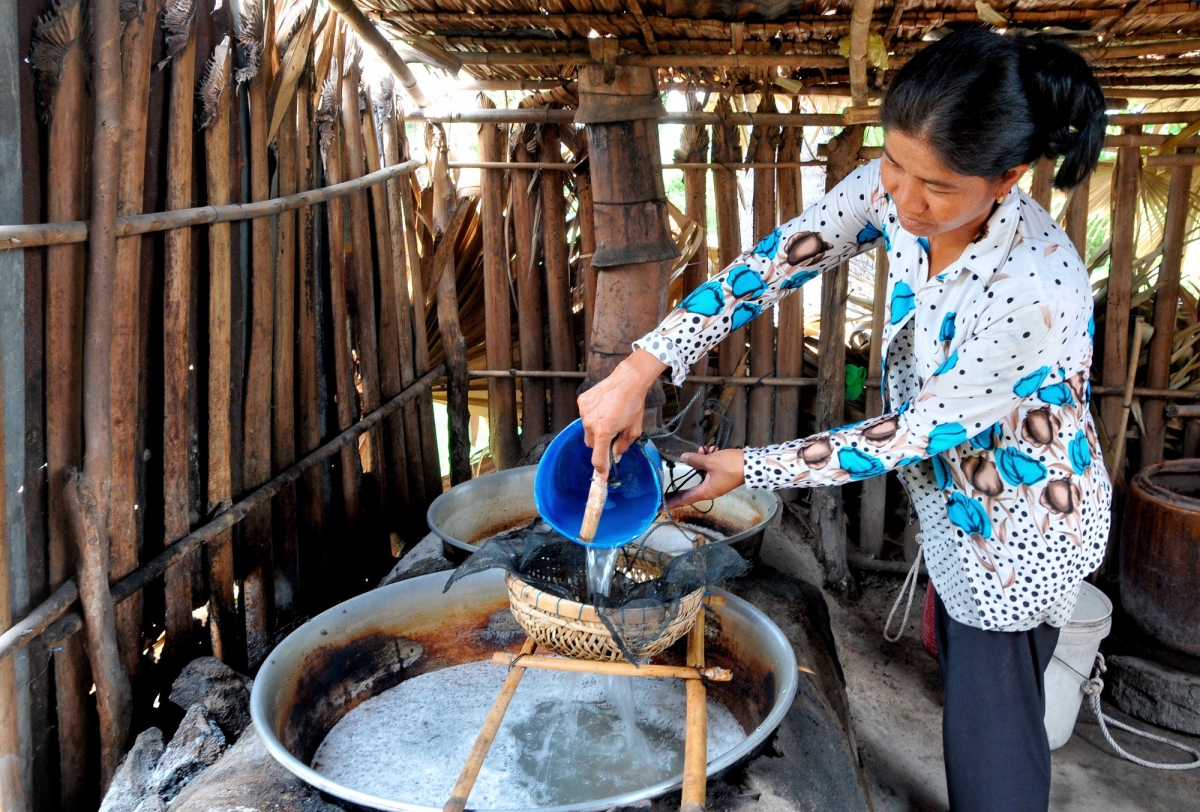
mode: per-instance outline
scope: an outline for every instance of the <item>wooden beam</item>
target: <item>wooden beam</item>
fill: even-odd
[[[1112,181],[1112,247],[1105,316],[1102,373],[1102,381],[1105,385],[1119,387],[1124,385],[1128,358],[1132,268],[1134,257],[1134,230],[1141,166],[1141,161],[1137,148],[1124,147],[1119,150]],[[1120,416],[1121,404],[1116,398],[1105,398],[1101,403],[1101,415],[1110,437],[1114,437]]]
[[[776,227],[777,203],[775,191],[776,169],[770,168],[753,170],[754,183],[752,203],[754,241],[767,237]],[[766,312],[750,323],[750,377],[762,377],[775,373],[775,344],[774,313]],[[774,390],[763,387],[755,387],[750,390],[747,412],[746,443],[753,446],[764,446],[773,442]],[[755,162],[772,166],[780,140],[780,129],[758,124],[752,133],[748,150],[754,150],[752,158]],[[763,105],[772,112],[775,108],[774,97],[767,93]]]
[[[859,549],[863,555],[877,557],[882,553],[886,508],[887,475],[870,478],[864,482],[861,496]],[[877,379],[882,376],[883,366],[882,353],[888,270],[887,250],[881,247],[875,250],[875,271],[870,352],[868,362],[868,377]],[[883,414],[882,386],[870,386],[866,392],[866,415],[869,419]]]
[[[547,330],[551,368],[557,370],[573,370],[578,368],[573,318],[572,299],[566,237],[566,205],[563,173],[556,169],[541,172],[542,229],[547,309]],[[551,388],[551,431],[560,431],[578,416],[575,387],[564,381],[557,381]],[[557,125],[547,125],[542,132],[542,150],[551,157],[561,158],[561,144]]]
[[[869,32],[875,3],[874,0],[854,0],[851,12],[850,28],[849,61],[852,106],[856,108],[867,108],[867,56]]]
[[[718,243],[718,268],[723,269],[729,267],[741,252],[740,220],[737,179],[732,170],[723,168],[714,170],[714,203]],[[741,327],[729,333],[718,345],[718,372],[723,379],[744,375],[743,363],[745,352],[745,328]],[[741,159],[738,131],[731,121],[713,125],[711,137],[711,156],[715,164]],[[730,443],[734,446],[744,446],[746,435],[746,394],[743,388],[736,387],[721,396],[727,396],[731,426]],[[717,115],[728,116],[732,114],[729,97],[723,96],[718,99],[716,109]]]

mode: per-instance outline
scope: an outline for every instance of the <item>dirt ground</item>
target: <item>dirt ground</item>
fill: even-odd
[[[881,629],[902,582],[901,576],[858,574],[859,595],[849,599],[825,595],[844,673],[858,747],[875,812],[941,812],[948,809],[941,744],[941,683],[937,663],[921,647],[918,627],[923,584],[904,635],[896,645],[883,640]],[[1095,812],[1099,810],[1143,810],[1150,812],[1200,809],[1200,769],[1179,772],[1151,770],[1121,759],[1110,749],[1086,704],[1081,710],[1071,740],[1052,755],[1053,775],[1050,809],[1056,812]],[[762,552],[765,563],[818,585],[822,582],[822,569],[791,516],[769,528]],[[1189,758],[1183,752],[1118,731],[1113,736],[1124,748],[1148,760],[1182,762]],[[1133,720],[1105,702],[1105,714],[1200,749],[1200,740]]]

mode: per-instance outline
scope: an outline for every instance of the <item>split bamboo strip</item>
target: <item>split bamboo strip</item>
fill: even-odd
[[[686,682],[686,728],[681,801],[681,812],[703,812],[705,803],[708,755],[707,750],[707,709],[706,686],[703,680],[693,679]],[[687,666],[698,672],[723,671],[723,679],[713,681],[727,681],[732,675],[724,669],[705,669],[704,638],[706,611],[702,607],[688,636]]]
[[[168,545],[187,534],[192,522],[192,478],[191,455],[196,428],[189,395],[194,391],[195,361],[191,355],[193,257],[191,228],[168,231],[164,243],[163,322],[163,403],[164,425],[162,470],[164,517],[164,543]],[[193,205],[193,108],[196,56],[194,5],[180,0],[168,5],[164,24],[170,38],[181,43],[171,62],[167,148],[167,177],[166,204],[169,210]],[[192,636],[192,582],[193,562],[190,557],[167,574],[165,656],[173,658]],[[185,16],[173,23],[173,14]]]
[[[135,572],[110,587],[114,603],[121,603],[163,574],[176,563],[243,521],[253,511],[276,496],[281,489],[293,483],[305,472],[328,460],[397,410],[427,391],[435,381],[444,375],[444,365],[439,364],[386,404],[280,473],[269,482],[251,493],[206,524],[190,533],[141,566]],[[0,660],[25,647],[71,610],[80,594],[74,579],[68,579],[27,616],[0,635]]]
[[[483,234],[483,267],[485,291],[485,346],[487,365],[492,368],[510,367],[513,362],[512,331],[508,263],[504,248],[504,210],[503,195],[504,177],[501,171],[489,169],[481,172],[481,214]],[[515,466],[521,457],[517,426],[515,387],[512,380],[489,379],[488,395],[490,451],[497,468],[501,470]],[[498,161],[505,154],[502,131],[494,125],[484,124],[479,127],[479,153],[485,161]],[[491,102],[481,95],[480,103]]]
[[[574,673],[586,673],[628,677],[667,678],[698,682],[708,681],[717,682],[728,682],[732,680],[732,671],[721,667],[704,667],[703,663],[686,666],[675,666],[652,664],[634,664],[626,662],[607,662],[577,659],[559,656],[539,655],[518,655],[502,652],[492,654],[492,663],[516,669],[527,668]]]
[[[508,208],[514,227],[518,314],[520,368],[524,370],[544,370],[542,285],[537,266],[535,211],[538,196],[533,187],[535,173],[514,168],[510,173],[509,202]],[[547,431],[546,398],[546,385],[531,377],[522,381],[521,390],[522,418],[521,446],[527,451]],[[517,127],[514,134],[514,142],[510,147],[512,161],[516,164],[530,163],[535,159],[527,150],[523,128]]]
[[[714,169],[714,187],[716,224],[718,236],[718,264],[721,269],[729,267],[740,253],[740,235],[737,178],[730,169]],[[730,333],[720,344],[718,352],[719,375],[723,378],[740,377],[745,349],[745,328],[738,328]],[[739,160],[741,156],[737,128],[729,124],[713,125],[711,141],[712,163],[717,164]],[[730,418],[732,426],[730,443],[735,446],[744,446],[746,441],[746,408],[745,393],[741,386],[728,393]],[[727,96],[718,98],[716,113],[724,119],[733,113]]]
[[[206,510],[209,515],[233,502],[232,404],[231,399],[234,384],[232,367],[233,279],[232,226],[226,222],[209,227],[209,285],[208,374]],[[202,93],[205,103],[205,147],[208,199],[213,204],[229,203],[233,182],[231,159],[232,139],[231,116],[236,90],[233,84],[231,44],[227,36],[214,53]],[[214,655],[224,661],[242,662],[244,654],[237,646],[239,620],[234,595],[234,571],[232,531],[213,539],[206,552],[209,587],[209,623]]]
[[[261,218],[251,221],[250,321],[243,418],[243,485],[254,489],[271,478],[272,426],[271,403],[273,383],[273,260],[271,248],[271,221]],[[252,59],[239,73],[239,81],[246,81],[250,124],[249,150],[251,202],[264,201],[270,197],[267,94],[273,78],[271,74],[274,33],[270,18],[275,5],[267,0],[247,0],[239,36]],[[267,503],[241,527],[247,559],[241,594],[244,610],[248,664],[254,669],[268,652],[273,619],[272,508]]]
[[[46,388],[45,420],[48,518],[47,523],[49,588],[61,591],[75,569],[76,554],[65,505],[66,472],[82,465],[82,325],[79,315],[83,309],[85,256],[82,245],[58,245],[47,248],[45,259],[46,308],[45,327]],[[64,3],[36,23],[29,63],[38,76],[39,98],[48,118],[47,153],[55,158],[47,162],[46,213],[51,220],[73,220],[83,216],[87,174],[84,151],[86,142],[84,25],[83,2]],[[81,637],[67,637],[54,658],[58,748],[60,755],[60,799],[62,808],[80,808],[85,802],[88,749],[87,699],[91,679]]]
[[[858,546],[863,555],[877,557],[882,553],[886,505],[887,476],[877,476],[863,482],[860,513],[860,530]],[[883,359],[882,354],[888,270],[887,249],[882,247],[875,250],[875,271],[871,334],[872,338],[868,362],[868,377],[877,379],[882,375]],[[870,386],[866,391],[866,414],[868,418],[881,415],[883,411],[882,386]]]
[[[393,246],[387,203],[387,188],[375,185],[370,191],[372,214],[375,226],[379,288],[379,310],[378,331],[380,391],[382,399],[389,399],[401,389],[399,317],[397,306],[397,271],[394,265],[397,255]],[[403,416],[398,413],[385,422],[386,453],[384,467],[387,473],[388,495],[388,514],[397,517],[406,535],[412,535],[407,526],[412,513],[407,466],[408,451]],[[367,172],[378,171],[382,160],[372,92],[368,86],[366,101],[366,113],[361,119],[361,130],[365,150],[364,154]]]
[[[776,228],[776,210],[775,175],[774,168],[753,170],[754,184],[752,209],[754,239],[762,239]],[[747,414],[746,443],[755,446],[767,446],[773,441],[774,390],[763,387],[755,387],[750,390]],[[750,322],[750,377],[764,377],[775,373],[775,332],[772,312]],[[773,165],[780,139],[780,130],[776,127],[758,125],[754,129],[746,152],[755,162]],[[761,105],[769,111],[775,111],[774,97],[768,91]]]
[[[566,208],[563,173],[557,170],[541,171],[543,253],[546,276],[547,326],[551,369],[565,371],[578,369],[572,313],[572,298],[566,239]],[[559,378],[551,385],[551,431],[559,431],[578,416],[575,387]],[[561,153],[561,142],[556,124],[543,127],[542,147],[546,155],[557,159]]]
[[[1149,350],[1146,383],[1149,388],[1167,388],[1170,382],[1171,357],[1179,308],[1179,286],[1185,245],[1193,171],[1191,166],[1179,165],[1171,170],[1163,240],[1163,257],[1159,272],[1158,290],[1155,295],[1152,336]],[[1164,457],[1165,433],[1164,400],[1147,400],[1142,403],[1144,430],[1139,468],[1161,461]]]
[[[593,194],[590,174],[585,166],[582,170],[576,169],[575,175],[577,206],[577,219],[580,241],[580,263],[582,267],[583,301],[583,313],[584,319],[583,330],[585,359],[587,354],[587,348],[592,336],[598,278],[598,273],[591,261],[596,249]],[[579,131],[578,138],[586,144],[586,128]]]
[[[802,292],[795,292],[778,303],[778,327],[775,363],[775,374],[781,377],[800,377],[803,373],[804,323],[804,300]],[[785,166],[795,161],[800,153],[800,143],[803,137],[802,128],[790,127],[782,131],[779,152],[779,167],[776,179],[779,223],[787,223],[803,211],[802,187],[800,169]],[[775,413],[773,442],[777,443],[791,440],[800,436],[800,394],[798,390],[785,388],[775,393]]]
[[[138,506],[141,502],[139,441],[143,428],[139,419],[138,374],[130,373],[141,369],[141,282],[142,240],[137,236],[118,240],[114,278],[111,357],[121,359],[121,365],[112,372],[110,386],[112,446],[111,475],[107,527],[110,555],[110,579],[120,579],[136,568],[141,545]],[[122,48],[122,81],[124,93],[121,117],[120,162],[117,215],[124,216],[141,213],[144,196],[150,74],[160,0],[148,0],[138,5],[128,18],[123,18]],[[120,608],[116,613],[117,636],[125,667],[135,677],[141,658],[141,601],[133,601]]]
[[[1121,404],[1121,410],[1113,440],[1114,446],[1109,464],[1110,474],[1114,484],[1123,489],[1127,480],[1124,469],[1128,421],[1131,410],[1133,392],[1141,346],[1142,346],[1145,327],[1144,316],[1138,315],[1135,321],[1130,351],[1128,355],[1129,365],[1127,372],[1125,390]]]

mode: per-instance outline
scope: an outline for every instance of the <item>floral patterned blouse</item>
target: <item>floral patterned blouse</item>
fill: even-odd
[[[696,289],[651,333],[634,343],[669,365],[678,384],[693,362],[732,330],[744,325],[790,292],[856,254],[884,245],[889,257],[883,350],[885,415],[798,440],[745,451],[745,476],[749,488],[818,487],[865,479],[896,469],[918,513],[929,574],[951,617],[975,628],[1021,632],[1045,622],[1060,627],[1071,617],[1082,579],[1100,564],[1109,530],[1111,491],[1089,409],[1094,303],[1087,273],[1071,242],[1042,207],[1016,189],[997,205],[981,236],[946,270],[929,279],[927,241],[902,230],[875,161],[857,170],[800,216],[775,230],[718,276]]]

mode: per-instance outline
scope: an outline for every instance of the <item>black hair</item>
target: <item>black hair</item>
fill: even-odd
[[[948,167],[961,174],[994,179],[1013,167],[1045,157],[1063,159],[1053,182],[1056,189],[1072,189],[1094,169],[1103,145],[1107,121],[1104,93],[1084,58],[1063,44],[1040,35],[1004,36],[981,27],[956,31],[920,51],[896,73],[881,107],[882,126],[925,139]]]

